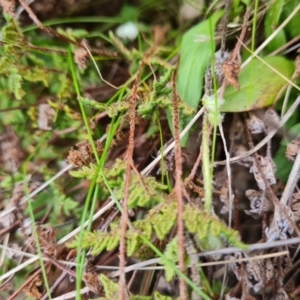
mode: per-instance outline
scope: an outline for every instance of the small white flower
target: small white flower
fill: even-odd
[[[119,26],[116,30],[116,35],[121,38],[126,39],[133,40],[137,37],[138,33],[138,29],[135,23],[131,22],[128,22]]]

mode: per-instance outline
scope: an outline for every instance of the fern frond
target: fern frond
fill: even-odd
[[[175,264],[179,261],[178,250],[178,238],[176,237],[170,241],[166,247],[164,254],[165,257],[160,259],[159,263],[163,265],[164,265],[166,280],[169,282],[173,279],[176,274],[176,270],[173,266],[173,264],[170,268],[170,264],[167,263],[166,260],[170,261],[174,264]]]
[[[215,249],[220,247],[223,243],[223,239],[227,239],[232,245],[238,247],[242,249],[247,249],[247,245],[243,244],[240,240],[238,232],[230,228],[219,219],[194,206],[190,204],[186,204],[184,208],[183,218],[186,227],[189,232],[194,234],[198,237],[199,246],[205,249]]]

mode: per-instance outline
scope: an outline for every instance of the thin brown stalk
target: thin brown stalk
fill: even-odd
[[[133,284],[135,279],[138,272],[138,270],[134,270],[130,280],[128,284],[128,289],[130,289]]]
[[[251,8],[249,8],[246,12],[244,16],[243,22],[242,29],[240,36],[233,52],[232,53],[231,58],[232,60],[236,59],[239,55],[240,53],[240,49],[242,45],[242,43],[245,37],[247,31],[248,25],[248,21],[250,16],[251,10]]]
[[[61,264],[55,259],[48,255],[44,253],[43,254],[44,258],[45,257],[54,265],[59,269],[73,277],[76,277],[76,272],[75,272],[72,270]]]
[[[119,251],[120,249],[119,260],[120,260],[119,265],[120,275],[119,279],[120,299],[123,300],[128,299],[126,289],[125,272],[125,268],[126,260],[125,262],[126,248],[126,234],[128,219],[128,208],[127,206],[129,195],[130,178],[131,166],[133,163],[132,159],[134,146],[135,118],[136,120],[136,105],[138,94],[138,87],[142,70],[144,66],[144,61],[140,65],[134,82],[130,99],[130,119],[129,142],[126,157],[127,161],[126,168],[126,174],[124,191],[123,206],[123,210],[121,220],[121,235],[120,244]]]
[[[15,222],[8,227],[6,227],[1,230],[0,231],[0,237],[1,237],[6,234],[13,230],[13,229],[17,228],[21,225],[21,221],[20,220],[16,220]]]
[[[175,153],[175,172],[176,176],[175,191],[177,199],[177,214],[178,218],[177,223],[178,247],[179,259],[179,267],[181,272],[185,274],[185,265],[184,236],[183,209],[183,202],[182,179],[182,162],[181,158],[182,156],[181,151],[180,140],[179,117],[178,96],[176,90],[176,79],[177,71],[175,71],[173,75],[172,81],[173,89],[173,101],[174,115],[173,119],[174,127]],[[184,300],[188,299],[187,288],[186,284],[183,278],[180,277],[180,299]]]
[[[40,52],[45,53],[56,53],[62,56],[66,56],[68,53],[68,52],[64,50],[52,49],[47,48],[43,47],[36,46],[32,44],[28,43],[27,42],[25,48],[28,50]]]
[[[67,273],[66,271],[63,271],[61,275],[56,279],[54,283],[51,287],[50,289],[50,293],[53,293],[58,286],[59,286],[65,277],[66,277]],[[48,298],[48,297],[47,293],[45,293],[40,300],[47,300]]]
[[[203,153],[202,152],[201,146],[200,149],[199,154],[195,163],[193,166],[192,170],[188,177],[186,178],[185,183],[187,184],[194,179],[195,176],[198,168],[200,164],[202,157]]]
[[[53,36],[54,36],[66,42],[74,45],[80,48],[81,48],[85,49],[84,45],[73,40],[61,34],[49,27],[43,25],[29,6],[25,0],[19,0],[20,3],[26,11],[35,24],[42,30]],[[115,52],[112,52],[107,50],[99,49],[91,49],[91,52],[95,54],[109,56],[115,57],[119,55]]]
[[[235,186],[232,186],[232,190],[234,195],[234,203],[233,201],[234,209],[233,226],[234,229],[238,231],[239,231],[239,209],[240,207],[239,202],[239,198],[236,193],[236,191],[234,187]]]

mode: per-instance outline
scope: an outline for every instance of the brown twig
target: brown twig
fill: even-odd
[[[240,53],[240,49],[242,45],[242,41],[244,40],[247,30],[248,26],[248,22],[250,15],[251,9],[247,9],[249,10],[245,13],[243,21],[242,30],[239,38],[234,50],[231,55],[231,59],[234,60],[238,57]]]
[[[119,256],[120,261],[119,266],[120,273],[119,282],[120,299],[124,300],[128,298],[126,291],[125,271],[125,267],[126,243],[126,234],[128,219],[128,208],[127,206],[129,195],[130,178],[131,166],[133,163],[132,159],[134,146],[135,118],[136,120],[136,104],[138,96],[138,87],[142,70],[144,66],[144,62],[141,62],[134,82],[130,99],[130,119],[129,142],[126,157],[127,161],[126,168],[126,172],[124,192],[123,205],[123,210],[121,220],[121,227],[120,252]]]
[[[76,273],[70,269],[63,265],[58,262],[57,260],[50,256],[44,253],[43,252],[43,256],[47,258],[49,261],[50,262],[54,265],[59,269],[66,273],[75,278],[76,277]]]
[[[50,293],[53,293],[55,290],[61,283],[67,274],[66,270],[65,272],[64,270],[61,275],[58,277],[57,278],[53,284],[50,289]],[[48,299],[48,295],[49,294],[45,293],[40,300],[44,300]]]
[[[200,164],[202,157],[203,153],[202,152],[202,148],[200,147],[199,155],[198,156],[189,175],[185,180],[185,186],[194,179],[195,176],[198,168]]]
[[[179,262],[179,267],[181,272],[185,274],[185,262],[184,239],[184,231],[183,214],[182,179],[182,158],[180,142],[179,113],[178,100],[178,96],[176,90],[176,79],[177,71],[175,71],[172,80],[173,92],[172,96],[173,100],[174,115],[173,119],[174,127],[175,153],[175,175],[176,173],[175,191],[177,199],[177,218],[178,216],[177,225],[178,244]],[[180,299],[184,300],[188,299],[187,288],[186,284],[183,278],[179,278],[180,284]]]
[[[4,228],[1,230],[0,231],[0,237],[1,237],[14,229],[20,226],[21,225],[21,221],[20,220],[16,220],[14,223],[9,226]]]

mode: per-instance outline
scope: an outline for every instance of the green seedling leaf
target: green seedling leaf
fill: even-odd
[[[276,73],[261,61],[256,58],[243,69],[239,75],[240,91],[231,86],[227,87],[224,96],[225,101],[221,108],[221,112],[239,112],[262,108],[267,106],[272,105],[282,87],[287,83],[286,80]],[[294,67],[292,62],[282,57],[267,57],[263,60],[287,78],[291,78],[294,70]]]
[[[211,43],[215,43],[211,39],[210,32],[212,29],[213,33],[217,22],[224,12],[219,11],[210,18],[193,27],[184,34],[181,44],[181,54],[177,80],[177,87],[178,93],[183,102],[195,109],[197,109],[201,98],[204,75],[207,68],[210,63],[210,59],[212,55],[212,47]],[[180,120],[180,129],[181,131],[188,123],[191,118],[192,117],[186,118],[181,113]],[[188,135],[184,135],[186,136],[181,140],[182,146],[186,146],[188,139]],[[210,29],[210,22],[212,28]],[[173,123],[169,121],[170,125]],[[173,126],[169,126],[173,129]]]
[[[269,10],[267,11],[264,24],[264,27],[266,38],[270,36],[278,26],[280,22],[279,22],[283,7],[286,1],[284,0],[276,0],[271,6]],[[273,51],[280,47],[286,43],[286,38],[285,33],[282,29],[267,46],[268,51]]]

